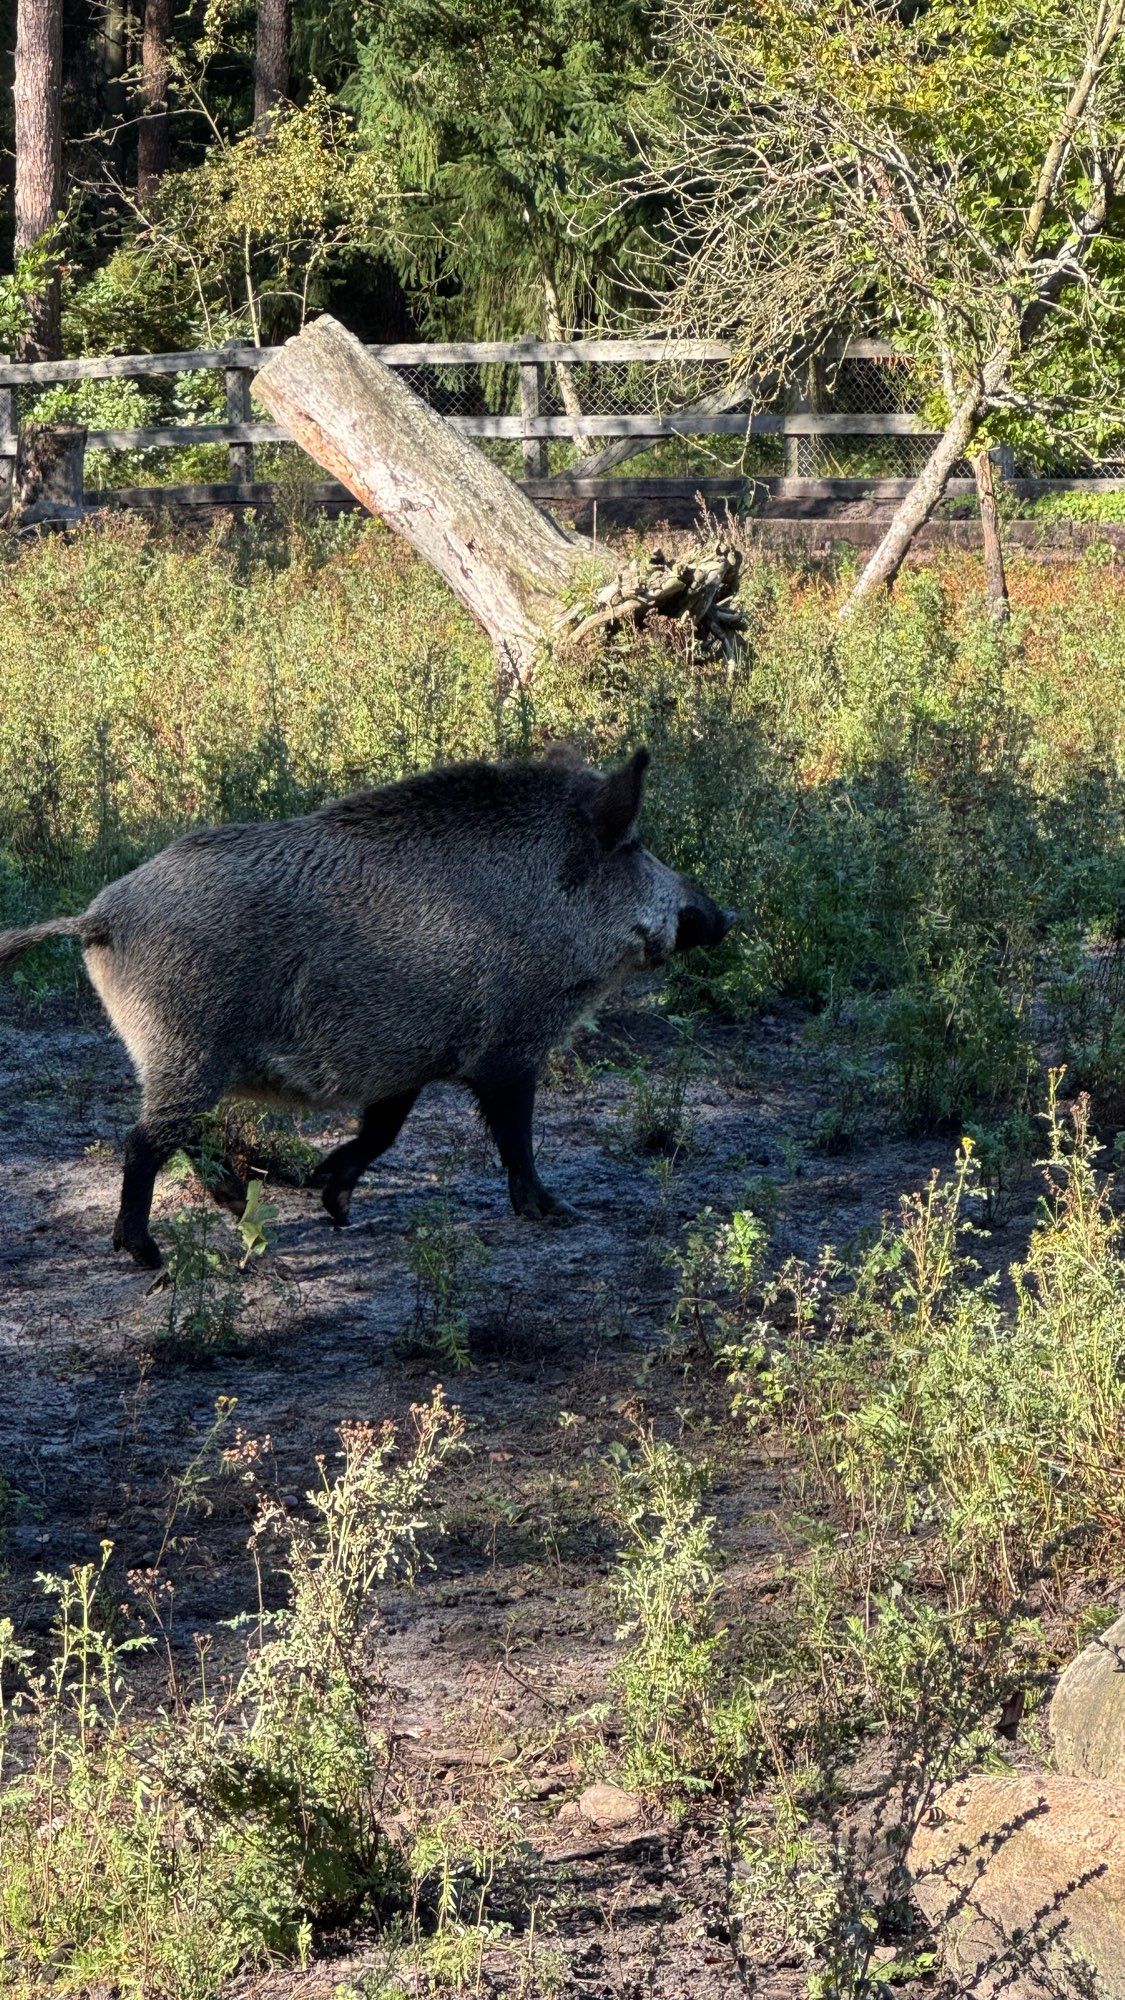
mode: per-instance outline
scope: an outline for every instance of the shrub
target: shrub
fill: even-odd
[[[82,902],[102,883],[193,822],[299,813],[338,793],[465,755],[521,754],[564,734],[601,759],[646,738],[656,759],[643,830],[654,848],[744,915],[719,950],[677,962],[667,975],[669,1003],[680,1012],[704,1005],[741,1020],[780,994],[869,1026],[880,1051],[879,1102],[911,1127],[1008,1115],[1027,1094],[1029,1048],[1040,1039],[1044,980],[1058,999],[1051,1027],[1079,1065],[1078,1023],[1099,974],[1087,942],[1118,935],[1124,910],[1125,592],[1112,574],[1089,563],[1069,572],[1065,588],[1013,564],[1017,615],[1007,635],[993,630],[961,572],[915,574],[840,631],[831,586],[749,558],[745,578],[749,642],[733,670],[698,660],[683,639],[646,636],[559,659],[516,697],[501,700],[487,646],[435,577],[375,525],[310,523],[295,505],[288,532],[163,536],[136,522],[93,527],[14,554],[0,574],[0,922]],[[1097,1031],[1090,1076],[1107,1108],[1122,1102],[1120,1037]],[[26,962],[21,976],[36,983],[62,962],[62,946]],[[830,1146],[856,1136],[852,1104],[822,1134]]]
[[[288,1598],[283,1610],[256,1619],[245,1666],[225,1685],[209,1679],[203,1650],[195,1695],[173,1686],[167,1706],[148,1720],[135,1713],[127,1673],[130,1652],[152,1640],[119,1637],[110,1614],[108,1543],[99,1562],[41,1580],[56,1607],[54,1638],[45,1667],[18,1643],[10,1621],[0,1621],[0,1664],[5,1692],[0,1703],[0,1971],[12,2000],[34,2000],[48,1978],[58,1994],[82,1995],[103,1984],[137,2000],[209,2000],[239,1968],[307,1956],[318,1927],[413,1905],[407,1863],[386,1834],[391,1763],[383,1682],[374,1641],[378,1589],[396,1572],[411,1574],[433,1473],[458,1440],[461,1424],[438,1394],[415,1412],[413,1446],[397,1463],[393,1427],[342,1426],[338,1472],[321,1463],[305,1516],[292,1514],[274,1494],[261,1498],[252,1544],[257,1559],[276,1551]],[[157,1578],[139,1575],[135,1583],[158,1618]]]
[[[621,1692],[625,1783],[669,1796],[711,1790],[734,1770],[741,1746],[741,1716],[729,1703],[725,1682],[724,1642],[712,1619],[719,1567],[713,1520],[702,1513],[703,1477],[681,1453],[642,1428],[635,1451],[618,1464],[614,1505],[626,1539],[614,1576],[615,1599],[624,1619],[618,1636],[627,1642],[614,1675]]]
[[[897,1223],[849,1271],[786,1269],[770,1291],[785,1332],[763,1355],[760,1321],[743,1349],[734,1341],[727,1351],[743,1405],[778,1421],[800,1455],[808,1487],[851,1533],[905,1564],[917,1582],[938,1588],[951,1607],[990,1606],[1003,1613],[1046,1580],[1057,1597],[1074,1570],[1118,1559],[1125,1534],[1125,1493],[1119,1472],[1125,1436],[1125,1249],[1109,1181],[1099,1175],[1083,1099],[1073,1108],[1070,1142],[1052,1093],[1044,1209],[1023,1259],[1011,1268],[1009,1304],[998,1275],[984,1276],[964,1249],[978,1177],[973,1142],[963,1143],[954,1176],[902,1201]]]
[[[415,1283],[414,1340],[446,1367],[460,1373],[469,1367],[471,1358],[467,1306],[475,1278],[488,1253],[473,1230],[455,1224],[447,1188],[426,1202],[411,1227],[407,1258]]]

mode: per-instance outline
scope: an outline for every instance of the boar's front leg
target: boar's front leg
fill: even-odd
[[[473,1079],[472,1088],[508,1175],[511,1203],[518,1216],[561,1223],[578,1220],[577,1211],[556,1196],[540,1181],[533,1156],[532,1127],[537,1073],[531,1064],[513,1064],[490,1072],[485,1078]]]
[[[351,1195],[363,1172],[392,1145],[419,1094],[414,1090],[380,1100],[364,1108],[356,1137],[327,1154],[311,1176],[310,1185],[321,1188],[323,1204],[334,1226],[343,1228],[349,1220]]]

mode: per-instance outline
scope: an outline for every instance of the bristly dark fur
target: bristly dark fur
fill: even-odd
[[[600,782],[598,775],[579,766],[564,767],[552,762],[492,764],[480,761],[438,769],[371,790],[358,792],[324,806],[314,817],[326,824],[361,831],[401,827],[415,837],[437,837],[517,831],[550,816],[565,816],[576,827],[590,824],[590,806]]]

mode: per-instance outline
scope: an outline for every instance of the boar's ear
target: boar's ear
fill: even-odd
[[[576,746],[566,740],[554,740],[547,745],[543,753],[543,761],[553,767],[570,770],[579,770],[584,768],[584,761]]]
[[[645,772],[650,762],[650,752],[641,746],[626,763],[611,771],[602,781],[591,803],[591,812],[598,840],[605,851],[610,852],[622,842],[632,827],[640,809]]]

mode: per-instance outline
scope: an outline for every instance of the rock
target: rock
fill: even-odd
[[[562,1808],[560,1819],[566,1822],[579,1820],[592,1828],[613,1829],[630,1825],[640,1817],[641,1809],[640,1801],[633,1795],[611,1783],[595,1783],[587,1788],[578,1798]]]
[[[1058,1770],[1066,1775],[1111,1780],[1125,1786],[1125,1614],[1079,1653],[1062,1675],[1050,1707],[1050,1726]]]
[[[932,1821],[916,1833],[908,1857],[916,1900],[937,1929],[946,1965],[982,2000],[1125,2000],[1125,1793],[1103,1783],[1042,1774],[1014,1774],[1003,1777],[972,1777],[940,1797]]]

